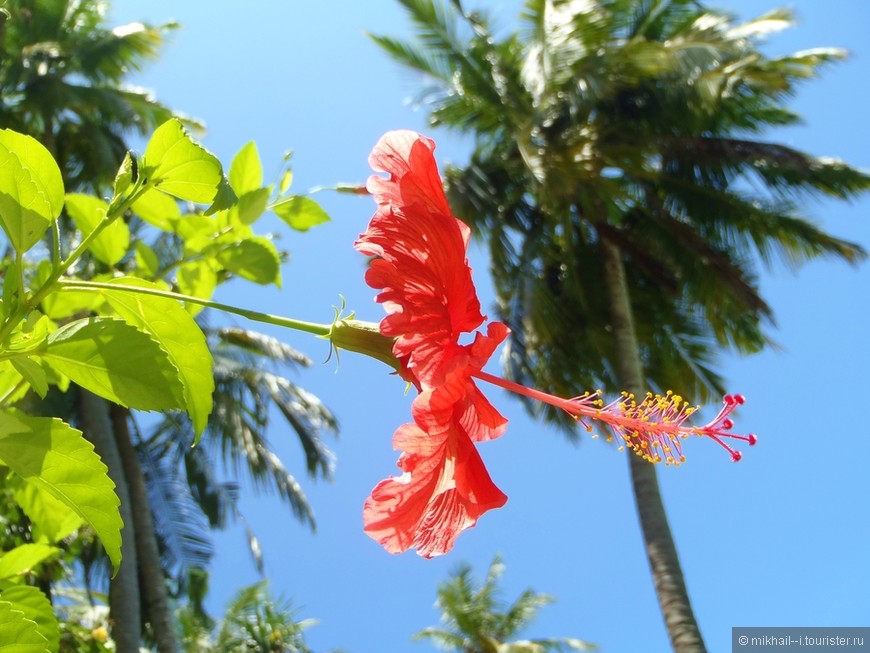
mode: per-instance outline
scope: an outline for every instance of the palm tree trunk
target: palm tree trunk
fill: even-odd
[[[173,616],[164,577],[146,484],[136,451],[131,441],[127,409],[113,404],[110,410],[115,437],[129,487],[130,502],[136,534],[136,546],[140,571],[139,580],[149,619],[153,628],[158,653],[178,653],[178,647]]]
[[[116,575],[110,582],[109,594],[110,617],[112,624],[112,633],[117,653],[138,653],[141,633],[141,609],[134,518],[131,508],[130,495],[122,460],[113,431],[108,402],[80,387],[78,393],[78,410],[82,429],[85,435],[94,445],[96,451],[107,466],[109,475],[116,485],[115,490],[120,501],[120,513],[124,525],[121,549],[122,560]]]
[[[655,587],[667,630],[675,653],[706,653],[706,648],[691,606],[679,560],[666,515],[658,484],[655,466],[635,455],[628,453],[634,495]],[[621,387],[639,397],[644,394],[644,377],[636,337],[624,266],[618,247],[602,237],[603,274],[609,301],[616,354],[615,359],[617,377]]]

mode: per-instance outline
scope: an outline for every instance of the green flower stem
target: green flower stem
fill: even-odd
[[[31,300],[31,305],[38,305],[45,296],[51,292],[52,287],[60,278],[85,252],[100,233],[119,217],[123,215],[141,195],[151,187],[147,185],[136,187],[122,202],[110,207],[105,217],[81,242],[60,264],[53,269],[51,274],[41,287],[35,292]]]
[[[270,324],[303,332],[323,337],[329,337],[332,329],[332,325],[321,324],[298,320],[241,308],[214,301],[174,292],[151,288],[90,281],[67,279],[55,281],[61,290],[65,289],[74,290],[105,290],[131,292],[161,297],[174,300],[192,303],[238,315],[254,321]]]

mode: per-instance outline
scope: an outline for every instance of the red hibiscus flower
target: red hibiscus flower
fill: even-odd
[[[425,558],[449,552],[459,534],[476,523],[483,512],[503,505],[507,497],[493,484],[474,444],[503,434],[507,422],[476,387],[475,379],[489,382],[515,393],[559,407],[592,431],[592,421],[609,427],[611,436],[650,462],[682,463],[681,440],[693,435],[708,437],[726,448],[736,462],[742,455],[724,441],[726,437],[755,444],[755,435],[733,435],[730,413],[744,401],[740,395],[726,396],[722,410],[712,421],[700,427],[685,424],[695,410],[676,394],[648,395],[639,404],[631,394],[605,405],[596,392],[565,400],[485,373],[482,368],[510,330],[501,322],[490,323],[485,334],[477,331],[484,321],[466,257],[470,228],[451,214],[435,162],[433,141],[409,130],[386,133],[369,156],[372,168],[389,176],[371,176],[367,186],[378,207],[365,233],[354,243],[357,250],[374,258],[366,275],[367,284],[381,291],[376,298],[388,313],[377,329],[391,341],[400,374],[420,392],[411,405],[414,422],[400,426],[393,438],[394,448],[403,451],[397,463],[403,474],[380,482],[364,505],[364,530],[393,554],[414,548]],[[371,348],[369,331],[361,330],[366,339],[349,347],[385,359],[381,347]],[[459,344],[461,335],[475,333],[472,344]]]
[[[381,333],[396,340],[392,351],[402,364],[403,376],[420,391],[411,408],[415,423],[401,426],[394,436],[394,447],[404,451],[398,463],[404,475],[385,480],[376,487],[364,508],[365,530],[392,553],[414,548],[426,558],[448,552],[460,532],[473,525],[485,511],[503,505],[506,499],[491,480],[472,442],[496,438],[504,432],[506,421],[478,389],[472,379],[509,332],[504,323],[490,323],[485,334],[477,332],[472,344],[459,344],[460,335],[474,332],[484,321],[466,257],[470,229],[450,213],[433,154],[434,142],[411,131],[397,131],[386,134],[376,145],[369,160],[374,170],[386,172],[389,177],[371,176],[367,186],[379,206],[366,231],[355,244],[357,250],[374,258],[365,278],[370,287],[382,290],[377,298],[388,313],[380,324]]]

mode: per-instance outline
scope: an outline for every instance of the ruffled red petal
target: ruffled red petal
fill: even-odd
[[[376,145],[369,160],[374,169],[388,174],[387,178],[372,175],[367,184],[378,205],[366,232],[354,243],[357,250],[375,258],[365,276],[368,285],[381,291],[376,298],[388,313],[380,324],[380,333],[396,339],[392,351],[402,364],[402,377],[413,383],[420,393],[411,406],[415,424],[402,425],[394,437],[394,447],[404,451],[398,463],[404,474],[378,483],[364,507],[365,531],[393,553],[415,548],[426,558],[450,551],[459,532],[472,526],[485,511],[503,505],[507,497],[493,484],[473,443],[498,437],[504,432],[507,421],[477,388],[472,377],[480,371],[510,331],[500,322],[489,323],[486,334],[477,332],[471,345],[459,345],[461,334],[474,332],[484,321],[466,256],[470,230],[451,214],[433,155],[434,142],[411,131],[388,132]]]
[[[443,190],[433,153],[435,144],[429,139],[410,131],[392,131],[383,136],[373,150],[370,161],[374,169],[388,173],[386,178],[373,175],[367,185],[379,206],[366,231],[354,244],[358,251],[377,258],[365,276],[370,287],[383,290],[376,299],[383,304],[389,315],[381,323],[382,333],[398,338],[393,352],[422,383],[435,385],[444,366],[456,352],[459,335],[473,331],[484,322],[466,256],[469,228],[452,215]]]
[[[379,483],[365,503],[363,514],[365,531],[391,553],[399,553],[414,547],[421,556],[428,558],[444,554],[451,550],[459,533],[473,526],[485,511],[503,506],[507,498],[493,483],[476,449],[466,434],[456,427],[437,436],[427,433],[415,424],[406,424],[398,429],[394,437],[394,447],[405,451],[398,463],[404,472],[402,476],[389,478]]]

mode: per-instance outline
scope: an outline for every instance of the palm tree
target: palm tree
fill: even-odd
[[[497,556],[489,569],[484,583],[478,588],[475,584],[470,566],[462,565],[450,579],[439,586],[436,605],[442,612],[442,628],[429,627],[415,634],[413,638],[430,640],[442,649],[459,653],[545,653],[567,651],[588,651],[597,647],[578,639],[570,638],[523,640],[509,641],[529,625],[541,608],[554,601],[549,595],[536,593],[528,588],[509,606],[500,597],[499,580],[505,568]]]
[[[135,22],[110,29],[104,22],[108,4],[100,0],[10,0],[3,5],[9,16],[0,26],[0,126],[33,135],[47,147],[60,165],[68,191],[105,188],[112,181],[127,150],[126,140],[132,132],[145,135],[174,115],[172,111],[141,89],[126,86],[123,82],[125,77],[158,56],[167,31],[176,26],[170,23],[158,27]]]
[[[288,600],[275,596],[269,591],[268,583],[264,580],[239,590],[227,608],[221,622],[217,625],[194,604],[190,604],[179,610],[179,621],[182,626],[182,640],[184,653],[235,653],[239,651],[249,651],[253,653],[311,653],[305,641],[304,630],[317,622],[311,619],[297,620],[298,611]]]
[[[794,265],[825,254],[856,263],[866,256],[860,247],[827,234],[803,217],[797,201],[812,195],[848,199],[870,188],[868,176],[839,161],[817,157],[759,138],[763,131],[800,120],[784,103],[800,81],[815,76],[820,66],[845,57],[838,49],[817,49],[771,59],[757,49],[761,37],[793,24],[791,13],[780,9],[742,24],[693,0],[527,0],[520,31],[496,38],[485,15],[466,11],[459,0],[443,6],[432,0],[400,0],[416,26],[417,40],[404,41],[377,35],[374,40],[399,62],[425,74],[430,84],[421,98],[431,104],[430,123],[474,134],[475,148],[467,167],[448,170],[449,192],[457,213],[471,222],[489,243],[500,316],[513,329],[507,356],[507,375],[564,396],[576,394],[578,387],[633,391],[669,388],[702,402],[723,390],[713,365],[718,348],[754,353],[770,343],[764,329],[773,317],[756,284],[757,268],[777,255]],[[652,465],[630,456],[632,482],[652,574],[672,645],[677,652],[706,650],[692,610]],[[550,412],[545,416],[565,426],[563,416]]]
[[[232,520],[245,521],[238,505],[240,476],[247,475],[256,490],[271,492],[283,500],[300,521],[314,530],[314,515],[300,484],[272,448],[266,435],[273,427],[272,416],[278,413],[297,437],[305,454],[307,473],[313,478],[332,479],[334,457],[321,438],[325,432],[337,432],[338,424],[332,413],[315,397],[282,373],[311,366],[311,360],[285,343],[264,334],[236,327],[204,327],[215,362],[214,411],[200,442],[193,448],[194,430],[185,414],[168,413],[147,434],[139,434],[137,452],[145,472],[165,569],[173,571],[176,586],[182,590],[191,571],[206,569],[212,553],[208,530],[225,528]],[[248,529],[249,546],[259,569],[263,572],[261,553],[254,533]],[[220,474],[219,459],[225,474]]]

